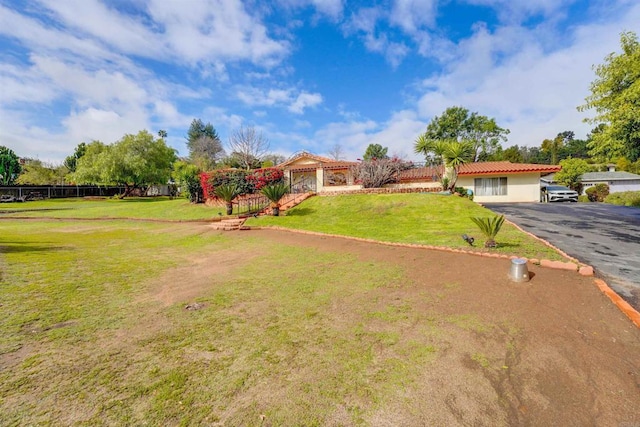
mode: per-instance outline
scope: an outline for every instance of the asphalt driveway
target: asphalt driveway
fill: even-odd
[[[497,213],[502,213],[511,221],[539,237],[546,240],[572,256],[594,267],[597,275],[602,276],[613,289],[640,312],[640,209],[599,203],[534,203],[502,204],[492,203],[484,205]]]

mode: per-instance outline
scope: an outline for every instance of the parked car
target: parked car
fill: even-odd
[[[564,186],[554,185],[550,185],[541,187],[540,201],[544,203],[551,202],[561,201],[578,202],[578,193]]]
[[[2,194],[4,195],[0,195],[0,203],[7,203],[16,201],[16,199],[14,196],[10,195]]]

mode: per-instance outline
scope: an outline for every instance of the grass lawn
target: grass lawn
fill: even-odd
[[[341,402],[351,401],[346,411],[349,419],[359,421],[370,405],[376,406],[395,394],[397,387],[412,384],[415,373],[437,352],[428,335],[406,338],[389,326],[382,329],[372,324],[394,323],[411,317],[409,306],[379,308],[377,289],[395,285],[403,276],[401,269],[326,253],[303,251],[297,248],[283,246],[266,249],[250,236],[239,245],[220,234],[202,234],[202,225],[142,223],[120,221],[81,223],[59,221],[25,222],[4,221],[0,240],[2,303],[0,333],[0,425],[26,424],[137,425],[209,425],[224,418],[229,425],[259,425],[261,414],[277,425],[321,425]],[[189,258],[231,251],[253,261],[239,270],[231,268],[208,277],[204,265],[200,271],[205,289],[197,300],[208,309],[187,312],[182,304],[165,304],[160,296],[164,286],[173,286],[174,278],[161,278],[165,270],[185,264]],[[353,313],[360,320],[353,324],[332,324],[331,306],[369,300]],[[384,344],[394,345],[394,355],[380,360],[374,356],[373,346]]]
[[[217,217],[221,214],[225,214],[224,208],[206,206],[202,204],[192,204],[187,200],[182,198],[176,199],[171,199],[164,197],[149,198],[97,199],[70,198],[66,199],[53,199],[20,203],[6,203],[0,205],[0,217],[8,217],[15,216],[37,218],[47,217],[52,218],[123,218],[146,219],[175,220],[206,220]]]
[[[534,283],[514,286],[506,277],[506,261],[321,238],[300,243],[306,236],[259,231],[221,233],[203,224],[126,221],[18,220],[0,220],[0,425],[222,425],[239,426],[292,425],[415,425],[488,424],[497,425],[569,423],[588,424],[601,417],[627,422],[640,403],[633,378],[639,339],[624,317],[577,273],[538,270]],[[299,208],[308,214],[279,218],[275,221],[301,220],[333,199],[314,198]],[[129,205],[138,212],[148,205],[169,206],[176,202],[129,202],[103,203],[103,207]],[[600,393],[597,407],[589,393],[610,388],[616,393]],[[473,205],[456,201],[462,212],[474,211]],[[199,310],[187,310],[185,306],[196,302]],[[390,199],[399,210],[403,199]],[[382,196],[379,215],[386,215]],[[419,233],[403,225],[404,233]],[[598,365],[599,376],[588,375]],[[399,216],[388,213],[390,223]]]
[[[350,195],[327,197],[312,197],[280,217],[265,216],[249,219],[246,225],[261,226],[275,226],[347,236],[366,238],[387,242],[411,243],[465,249],[471,249],[461,237],[462,233],[476,238],[475,251],[487,251],[483,247],[485,239],[470,218],[495,216],[493,212],[467,199],[457,197],[432,194],[415,194]],[[556,251],[505,223],[497,237],[498,248],[490,251],[532,258],[559,260],[563,259]]]

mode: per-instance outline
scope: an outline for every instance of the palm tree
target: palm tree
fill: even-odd
[[[231,215],[233,210],[233,200],[239,195],[240,191],[236,184],[222,184],[215,188],[214,192],[216,197],[222,200],[226,203],[227,215]]]
[[[471,217],[470,219],[479,227],[480,231],[484,234],[487,239],[484,246],[488,248],[493,248],[497,247],[497,243],[495,242],[495,238],[501,228],[505,219],[504,215],[500,215],[492,218],[480,217]]]
[[[445,147],[439,147],[442,151],[443,160],[446,166],[450,171],[449,189],[452,193],[455,190],[459,169],[463,164],[471,160],[474,154],[473,145],[467,141],[448,141]]]
[[[283,182],[279,183],[273,184],[265,186],[261,190],[262,194],[266,196],[271,202],[272,211],[274,216],[279,216],[280,201],[284,195],[289,192],[289,188],[287,184]]]

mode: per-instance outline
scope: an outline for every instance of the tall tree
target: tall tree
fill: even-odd
[[[187,197],[191,203],[200,203],[203,199],[203,191],[201,185],[199,176],[201,172],[196,165],[180,160],[174,161],[172,176],[175,181],[178,185],[183,196]]]
[[[27,159],[22,169],[22,173],[17,178],[16,183],[23,185],[57,185],[64,184],[65,177],[69,172],[68,168],[63,164],[59,165],[48,164],[36,159]]]
[[[272,167],[280,164],[286,161],[288,159],[284,156],[279,154],[272,153],[266,155],[262,157],[261,167],[264,168]]]
[[[560,161],[560,156],[563,151],[574,138],[574,132],[570,131],[565,131],[557,134],[557,136],[553,139],[547,139],[543,140],[540,148],[544,152],[549,154],[551,158],[551,164],[555,165]]]
[[[248,170],[260,166],[263,159],[268,153],[270,145],[268,140],[262,133],[257,131],[253,126],[245,127],[241,126],[232,133],[229,138],[229,147],[231,152],[231,156],[243,168]]]
[[[562,168],[559,172],[555,173],[554,180],[580,193],[582,188],[581,182],[583,174],[591,170],[591,166],[583,159],[573,159],[569,158],[561,161],[560,164]]]
[[[77,161],[85,154],[87,145],[86,143],[82,142],[75,148],[74,154],[65,158],[64,164],[70,172],[75,172],[77,165]]]
[[[480,115],[476,112],[470,113],[468,109],[461,107],[448,107],[441,116],[434,117],[428,125],[424,134],[420,135],[414,147],[416,152],[424,154],[427,160],[437,160],[442,157],[435,152],[437,141],[466,141],[471,144],[473,152],[472,161],[483,160],[488,157],[500,146],[502,141],[506,141],[510,131],[497,125],[495,119]]]
[[[589,144],[590,154],[601,161],[609,161],[622,156],[634,161],[640,158],[640,43],[635,33],[631,32],[623,32],[620,39],[622,52],[609,54],[605,59],[604,63],[596,66],[594,70],[597,77],[590,85],[591,94],[585,98],[586,103],[578,107],[579,112],[594,109],[595,117],[585,119],[586,122],[601,126],[600,132],[593,133],[593,139]]]
[[[102,171],[98,162],[100,156],[102,152],[108,150],[110,147],[99,141],[95,140],[85,146],[83,155],[77,159],[75,171],[70,174],[70,178],[74,183],[81,184],[100,184],[102,180],[101,176]]]
[[[0,146],[0,184],[5,185],[12,185],[20,173],[22,168],[21,167],[19,158],[12,150],[4,146]]]
[[[201,119],[193,119],[189,128],[187,138],[187,146],[189,150],[189,156],[191,161],[202,170],[208,170],[213,168],[218,160],[224,157],[225,153],[220,139],[215,129],[211,123],[204,124]]]
[[[171,177],[172,165],[176,158],[175,150],[167,146],[163,139],[154,139],[153,135],[144,129],[135,135],[127,134],[122,139],[110,146],[99,145],[95,143],[88,146],[85,154],[80,160],[74,176],[78,181],[83,182],[102,184],[116,184],[125,186],[126,190],[122,197],[126,197],[135,189],[154,184],[166,184]]]
[[[368,161],[377,159],[381,160],[382,159],[387,159],[389,158],[387,154],[388,150],[388,147],[384,147],[379,144],[369,144],[364,153],[363,158],[364,161]]]
[[[524,163],[524,159],[522,151],[518,145],[514,145],[502,151],[502,159],[514,163]]]

